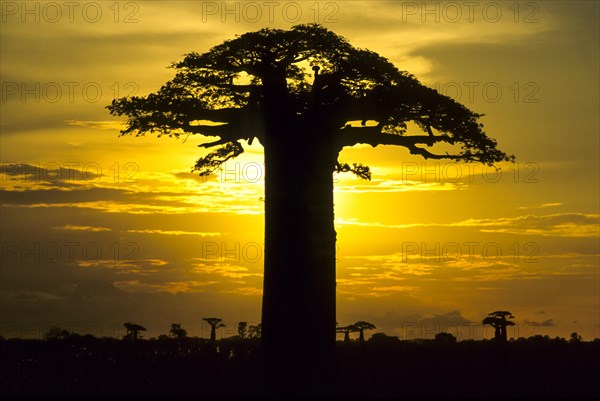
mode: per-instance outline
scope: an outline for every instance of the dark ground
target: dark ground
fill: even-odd
[[[217,342],[218,352],[206,340],[194,338],[178,341],[173,339],[128,341],[112,339],[98,339],[88,336],[71,336],[64,339],[46,340],[0,340],[0,395],[4,398],[30,397],[49,398],[179,398],[260,398],[264,391],[256,340],[225,339]],[[337,396],[342,399],[355,398],[367,399],[392,397],[403,399],[426,398],[591,398],[600,396],[600,341],[571,343],[561,339],[537,336],[508,342],[502,346],[491,341],[466,341],[455,343],[444,343],[433,341],[401,341],[387,337],[365,343],[338,343]],[[296,392],[290,389],[290,396]]]

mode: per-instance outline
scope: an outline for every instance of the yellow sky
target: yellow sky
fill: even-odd
[[[116,335],[124,321],[136,321],[149,329],[149,336],[167,332],[170,323],[179,322],[193,335],[206,334],[200,318],[219,315],[232,328],[237,321],[259,322],[262,280],[263,182],[261,145],[245,146],[246,152],[206,181],[189,172],[201,152],[196,146],[203,138],[117,138],[120,122],[104,109],[115,96],[142,95],[158,89],[174,72],[166,67],[190,51],[202,52],[237,34],[266,27],[288,28],[297,23],[320,22],[357,46],[375,50],[426,83],[482,114],[488,135],[498,140],[500,149],[517,156],[517,165],[501,165],[500,172],[475,165],[423,161],[401,148],[360,146],[342,151],[340,160],[370,165],[374,177],[369,183],[347,175],[336,176],[335,202],[338,239],[338,321],[343,324],[359,320],[371,321],[382,331],[407,338],[429,336],[446,329],[464,339],[491,335],[478,324],[489,311],[510,310],[518,319],[513,336],[539,334],[567,336],[575,330],[588,339],[599,336],[599,245],[598,4],[594,2],[477,2],[473,3],[354,1],[322,2],[256,2],[85,2],[69,8],[62,3],[36,2],[24,9],[21,2],[2,2],[1,61],[2,96],[0,125],[2,262],[0,292],[2,334],[32,336],[54,323],[105,335]]]

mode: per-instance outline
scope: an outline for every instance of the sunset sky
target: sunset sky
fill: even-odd
[[[586,341],[600,336],[599,40],[598,1],[477,2],[328,1],[266,2],[139,1],[131,2],[1,2],[1,207],[0,334],[6,337],[39,337],[52,325],[103,336],[123,336],[123,322],[133,321],[148,328],[147,337],[167,333],[171,322],[180,323],[191,335],[208,336],[203,317],[221,317],[228,326],[219,335],[233,335],[237,322],[259,323],[262,289],[264,216],[262,150],[260,144],[245,145],[246,152],[206,180],[190,172],[195,160],[208,152],[197,147],[208,138],[117,137],[124,120],[109,115],[106,107],[114,97],[153,93],[175,74],[168,66],[193,50],[201,53],[235,35],[268,27],[287,29],[296,24],[318,22],[349,40],[353,45],[378,52],[398,67],[482,114],[487,134],[497,140],[500,149],[516,156],[517,164],[500,164],[500,171],[480,166],[423,160],[403,148],[359,146],[342,151],[340,160],[370,165],[374,177],[369,183],[347,174],[335,175],[335,224],[338,235],[337,274],[337,319],[343,326],[361,319],[374,323],[379,331],[409,339],[447,331],[461,339],[493,337],[492,329],[479,324],[489,311],[509,310],[517,317],[508,337],[543,335],[567,337],[576,330]]]

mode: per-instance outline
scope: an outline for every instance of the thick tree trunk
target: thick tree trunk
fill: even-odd
[[[502,338],[501,332],[501,328],[497,323],[494,327],[495,331],[494,336],[495,334],[495,340],[499,342],[500,342]]]
[[[507,328],[506,324],[501,324],[500,329],[500,341],[503,342],[507,342]]]
[[[210,338],[211,342],[215,342],[216,340],[216,327],[211,325],[211,331]]]
[[[334,228],[333,199],[333,168],[337,155],[325,146],[308,143],[301,149],[294,148],[289,140],[268,142],[265,147],[265,248],[264,285],[262,319],[262,343],[268,380],[273,385],[272,390],[289,394],[322,395],[332,387],[335,373],[336,284],[335,279],[335,248],[336,234]],[[299,133],[288,132],[286,136],[298,140]]]

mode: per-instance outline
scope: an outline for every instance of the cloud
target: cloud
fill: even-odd
[[[86,183],[98,181],[101,175],[95,165],[91,164],[82,170],[80,163],[67,163],[47,162],[34,164],[26,163],[2,163],[0,166],[0,179],[5,189],[33,189],[37,187],[46,189],[53,187],[62,189],[76,187],[80,187]]]
[[[553,319],[548,319],[541,322],[531,321],[527,319],[525,319],[524,322],[527,326],[528,325],[536,327],[551,327],[555,326]]]
[[[426,182],[406,180],[396,180],[392,179],[380,180],[375,179],[368,183],[358,184],[350,184],[343,182],[336,184],[334,192],[339,193],[395,193],[413,191],[448,191],[466,188],[466,185],[461,183],[437,182]]]
[[[411,292],[415,290],[419,289],[419,287],[403,286],[381,286],[379,287],[372,287],[372,290],[376,292],[384,293],[393,292]]]
[[[121,291],[112,284],[111,282],[102,280],[86,280],[88,281],[79,282],[70,287],[73,297],[80,299],[100,298],[100,299],[117,297],[117,296],[121,295]]]
[[[405,254],[401,252],[378,255],[340,256],[338,263],[337,293],[358,297],[383,296],[392,293],[384,291],[386,287],[393,288],[400,285],[398,289],[426,295],[428,289],[442,282],[457,285],[471,285],[487,291],[492,285],[502,282],[507,286],[517,281],[543,280],[550,278],[584,277],[597,278],[597,265],[591,261],[597,260],[597,254],[539,254],[537,250],[534,256],[522,256],[516,257],[510,247],[514,244],[508,244],[504,247],[499,244],[489,256],[482,247],[463,248],[461,257],[457,254],[445,255],[440,247],[436,248],[438,253],[424,255],[420,252]],[[430,251],[435,248],[428,246]],[[414,243],[420,247],[424,245]],[[490,283],[484,285],[477,283]]]
[[[95,121],[73,120],[65,120],[66,123],[71,126],[83,127],[93,129],[104,130],[119,131],[125,129],[125,123],[122,121],[109,120],[103,121]]]
[[[133,181],[123,181],[124,177],[117,179],[111,175],[89,175],[84,171],[57,168],[57,172],[52,176],[46,169],[35,166],[10,164],[2,166],[4,173],[1,177],[4,185],[2,191],[3,206],[37,208],[51,208],[55,207],[85,209],[91,209],[109,213],[150,214],[160,213],[169,214],[196,213],[228,213],[240,215],[261,215],[264,211],[264,204],[258,200],[263,194],[263,184],[253,185],[242,180],[238,182],[222,181],[202,182],[189,173],[186,179],[173,182],[173,172],[158,173],[137,171]],[[99,165],[90,171],[102,171]]]
[[[217,262],[209,263],[204,262],[200,263],[194,263],[192,266],[195,273],[211,275],[215,275],[223,277],[237,279],[249,277],[262,277],[262,274],[257,272],[250,272],[250,269],[246,267],[237,265],[232,265],[228,263]]]
[[[528,215],[490,219],[469,219],[452,223],[420,223],[393,225],[376,222],[366,222],[353,219],[344,219],[336,218],[335,223],[340,226],[347,225],[389,228],[397,228],[401,229],[423,227],[470,227],[477,228],[480,232],[539,236],[552,237],[595,237],[600,236],[600,215],[591,213],[562,213],[546,215]]]
[[[210,286],[219,283],[216,281],[171,281],[163,283],[145,283],[138,280],[126,280],[122,281],[117,281],[112,284],[119,289],[128,292],[165,292],[174,294],[183,293],[205,292],[204,287]]]
[[[60,227],[52,227],[57,230],[74,231],[86,231],[95,232],[112,231],[112,229],[110,228],[105,227],[89,226],[67,225]]]
[[[545,203],[537,205],[531,206],[521,206],[518,208],[524,210],[529,209],[540,209],[552,207],[557,207],[562,205],[562,203],[560,202],[552,202],[548,203]]]
[[[227,294],[234,294],[246,296],[259,296],[263,293],[262,289],[253,287],[240,287],[235,289],[229,290],[223,290],[219,291],[220,293]]]
[[[555,236],[562,237],[595,237],[600,236],[600,215],[588,213],[561,213],[563,214],[539,215],[533,215],[519,216],[514,218],[492,219],[470,220],[460,223],[459,225],[483,227],[499,227],[481,229],[482,232],[501,233],[524,235]]]
[[[223,235],[223,233],[215,232],[197,232],[191,231],[171,230],[149,229],[145,229],[139,230],[131,229],[126,232],[133,233],[149,234],[172,235],[178,236],[181,235],[191,235],[205,237],[218,236]]]
[[[169,265],[169,262],[165,260],[156,258],[152,259],[138,259],[132,258],[127,260],[111,259],[89,260],[79,260],[75,261],[76,265],[81,268],[99,268],[113,270],[118,274],[122,275],[126,274],[130,275],[135,274],[142,276],[146,276],[152,274],[160,273],[163,267]],[[126,250],[134,256],[137,251],[137,247]]]
[[[398,335],[403,339],[433,338],[437,333],[444,332],[448,332],[454,335],[460,340],[472,338],[472,327],[474,323],[480,324],[478,322],[474,322],[463,316],[461,310],[453,310],[446,312],[412,313],[404,313],[393,311],[378,319],[378,327],[388,332]]]
[[[53,293],[42,291],[17,291],[11,292],[3,291],[3,298],[7,301],[29,302],[36,301],[41,301],[45,302],[52,301],[56,301],[66,299],[66,297],[58,295]]]

